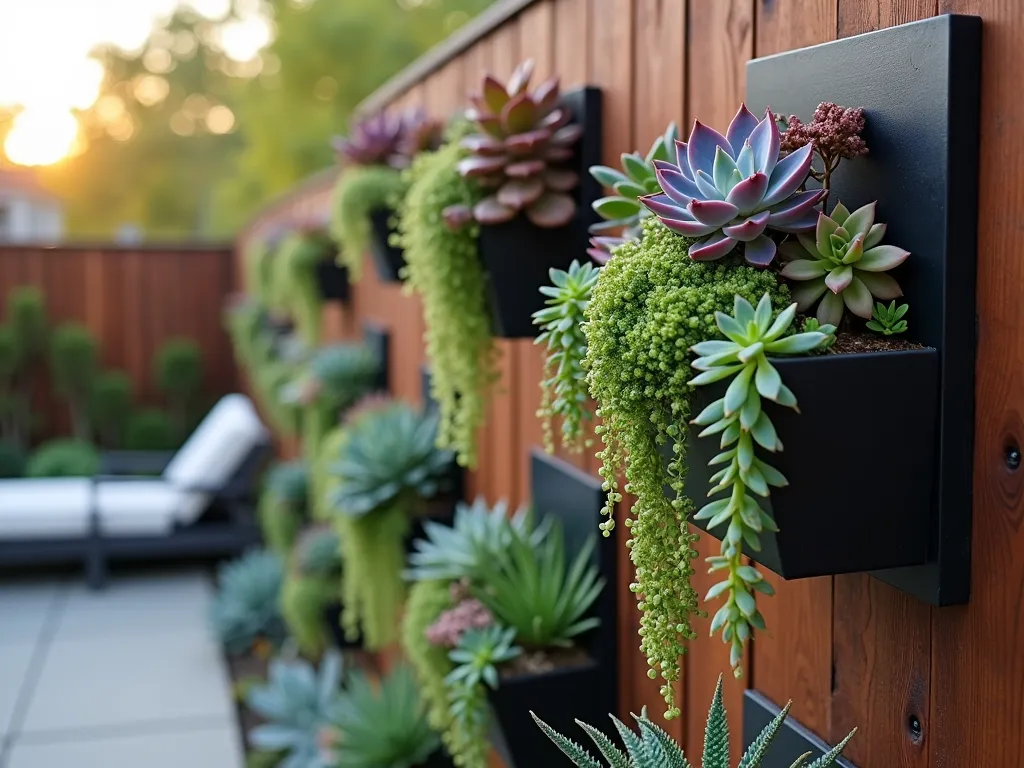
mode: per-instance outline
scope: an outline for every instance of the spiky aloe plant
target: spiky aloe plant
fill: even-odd
[[[592,417],[586,405],[589,397],[583,364],[587,349],[585,336],[581,327],[593,288],[599,276],[599,270],[589,263],[581,264],[574,259],[567,271],[552,268],[549,273],[553,285],[540,287],[540,292],[546,296],[547,307],[533,314],[533,322],[542,329],[534,343],[546,343],[547,351],[542,382],[542,400],[538,415],[542,418],[545,449],[550,453],[554,451],[552,421],[556,416],[561,418],[561,443],[572,451],[579,452],[585,444],[589,447],[591,441],[583,439],[584,424]]]
[[[741,245],[744,257],[749,264],[760,267],[769,265],[776,255],[776,243],[766,232],[797,233],[813,230],[815,223],[814,207],[825,193],[821,190],[799,191],[810,171],[813,147],[809,144],[780,159],[780,133],[770,109],[760,121],[742,104],[724,136],[696,120],[687,142],[677,142],[677,163],[654,161],[662,192],[639,198],[672,231],[690,238],[700,238],[689,249],[689,256],[696,260],[718,260]]]
[[[642,221],[653,214],[640,202],[641,197],[662,192],[656,174],[655,161],[677,164],[678,127],[674,122],[669,125],[664,134],[656,139],[645,157],[637,153],[624,153],[621,157],[621,171],[607,166],[594,166],[589,169],[590,174],[605,188],[614,190],[615,194],[599,199],[593,203],[593,208],[605,221],[592,225],[589,230],[593,236],[588,254],[598,263],[603,264],[610,258],[612,250],[626,241],[642,237]]]
[[[835,329],[831,327],[785,336],[796,315],[796,304],[791,305],[772,320],[771,300],[765,293],[755,309],[743,298],[736,295],[733,317],[716,311],[717,328],[728,340],[699,342],[691,350],[700,356],[691,365],[702,372],[689,383],[694,386],[711,384],[732,377],[724,396],[705,408],[692,422],[705,428],[698,437],[720,434],[722,451],[709,464],[727,466],[712,476],[708,498],[725,492],[727,496],[712,501],[696,512],[695,520],[707,520],[708,531],[729,523],[718,556],[708,558],[711,572],[727,570],[728,576],[709,590],[706,601],[727,593],[727,600],[710,623],[712,634],[722,628],[724,641],[731,644],[730,661],[738,677],[743,647],[754,628],[764,630],[764,620],[755,603],[754,592],[772,595],[773,589],[756,568],[742,563],[743,542],[756,551],[760,550],[759,534],[764,530],[778,531],[776,524],[750,493],[767,498],[771,486],[782,487],[788,483],[782,474],[755,455],[755,444],[772,453],[783,449],[768,413],[762,409],[762,397],[795,410],[798,401],[766,356],[800,354],[824,347]]]
[[[570,221],[576,210],[576,202],[569,193],[579,184],[578,174],[563,165],[573,156],[572,148],[583,133],[579,124],[569,124],[570,112],[559,105],[559,79],[551,78],[530,92],[529,85],[533,70],[532,59],[518,65],[506,86],[487,74],[480,93],[471,97],[473,106],[466,114],[475,124],[478,132],[462,139],[462,146],[471,153],[459,163],[459,171],[463,176],[478,179],[482,187],[492,192],[473,206],[472,215],[480,224],[496,224],[512,220],[522,211],[535,226],[550,228],[562,226]],[[465,211],[448,210],[445,217],[451,221],[465,221]]]
[[[808,310],[821,297],[816,314],[818,322],[837,325],[842,321],[845,309],[866,320],[872,319],[873,299],[891,300],[903,295],[899,285],[887,272],[905,261],[910,252],[896,246],[880,244],[886,230],[886,224],[874,223],[876,203],[871,202],[852,213],[839,201],[830,215],[822,213],[818,216],[815,237],[800,233],[797,241],[789,240],[780,247],[781,256],[788,260],[781,272],[781,276],[797,283],[791,291],[800,311]]]
[[[614,716],[610,716],[626,748],[625,754],[604,734],[586,723],[576,721],[594,742],[602,756],[611,768],[691,768],[680,746],[662,729],[648,719],[645,707],[640,716],[632,715],[639,725],[639,736]],[[701,768],[728,768],[730,735],[722,694],[722,678],[720,675],[709,712],[706,726]],[[792,701],[761,731],[741,757],[736,768],[758,768],[788,715]],[[555,731],[531,712],[535,721],[544,732],[573,763],[581,768],[603,768],[602,764],[581,746]],[[838,744],[819,758],[809,763],[810,753],[798,757],[790,768],[827,768],[834,765],[855,733],[855,728]]]

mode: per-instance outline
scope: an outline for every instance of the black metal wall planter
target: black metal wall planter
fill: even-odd
[[[865,109],[868,156],[844,164],[833,178],[830,205],[840,200],[852,208],[877,198],[879,219],[888,222],[887,241],[899,243],[913,254],[902,266],[900,280],[914,315],[907,336],[925,347],[917,350],[822,355],[772,360],[796,396],[801,413],[779,408],[769,412],[785,448],[771,457],[790,485],[772,491],[769,509],[781,531],[761,535],[762,551],[747,554],[785,579],[866,571],[933,605],[965,603],[969,595],[975,334],[975,252],[976,248],[980,47],[980,19],[964,16],[940,17],[748,62],[746,103],[756,113],[767,108],[807,119],[822,100]],[[709,487],[708,460],[720,450],[716,439],[689,437],[687,494],[702,505]],[[722,394],[713,387],[698,387],[692,404],[694,414]]]
[[[584,133],[576,145],[569,167],[580,175],[580,183],[573,193],[578,209],[572,221],[563,227],[548,229],[538,227],[521,215],[506,223],[481,226],[479,252],[488,276],[488,288],[495,335],[501,338],[533,338],[536,334],[532,314],[544,307],[544,298],[539,292],[540,287],[548,284],[550,268],[566,269],[574,259],[584,258],[589,242],[588,227],[599,219],[590,205],[602,195],[600,185],[589,175],[588,168],[601,162],[601,92],[598,88],[586,87],[564,93],[562,103],[572,113],[572,121],[584,127]]]
[[[348,302],[350,296],[350,286],[347,268],[337,264],[333,254],[331,257],[321,260],[316,267],[317,280],[321,297],[326,301]]]
[[[786,718],[767,753],[760,764],[760,768],[791,768],[793,757],[807,753],[811,754],[807,762],[815,760],[828,752],[831,748],[790,716]],[[744,745],[750,745],[758,735],[779,713],[780,709],[756,690],[746,690],[744,694],[742,732]],[[833,764],[838,768],[855,768],[852,763],[841,757]]]
[[[372,260],[377,274],[380,280],[385,283],[401,283],[400,271],[405,265],[404,250],[391,244],[391,235],[396,232],[390,223],[395,214],[393,210],[385,208],[375,210],[370,213],[371,233],[370,247]]]
[[[616,597],[614,588],[617,549],[614,538],[600,537],[594,553],[595,561],[606,583],[595,607],[601,625],[586,636],[584,647],[589,657],[585,664],[502,680],[498,688],[488,691],[496,723],[492,736],[497,750],[510,768],[554,765],[564,761],[564,756],[536,725],[530,715],[531,710],[559,732],[570,732],[576,717],[586,722],[598,722],[616,709],[617,699],[616,650]],[[594,535],[604,501],[601,482],[562,460],[534,449],[531,458],[531,490],[534,510],[539,517],[552,515],[562,522],[569,560],[575,556],[588,538]]]

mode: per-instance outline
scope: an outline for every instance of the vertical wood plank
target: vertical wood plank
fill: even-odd
[[[591,38],[591,0],[556,0],[554,7],[555,44],[554,51],[554,71],[560,76],[563,87],[568,88],[587,84],[588,74],[592,71],[591,62],[594,48]]]
[[[885,28],[933,16],[937,13],[937,0],[858,0],[854,2],[847,0],[840,0],[838,7],[838,37],[844,37]]]
[[[685,96],[687,81],[687,63],[686,4],[675,0],[636,0],[635,13],[634,80],[635,85],[634,124],[634,150],[644,153],[657,136],[662,135],[670,122],[676,122],[682,129],[686,129]]]
[[[1006,449],[1024,445],[1024,386],[1021,362],[1024,358],[1024,311],[1019,292],[1024,276],[1011,208],[1024,194],[1024,151],[1019,138],[1024,128],[1024,108],[1019,95],[1019,73],[1024,63],[1024,15],[1016,0],[941,0],[938,11],[981,15],[984,20],[982,62],[979,227],[977,290],[979,325],[977,358],[971,599],[966,607],[932,610],[932,699],[930,755],[933,768],[975,765],[1019,765],[1024,748],[1024,695],[1024,656],[1019,652],[1024,643],[1021,596],[1024,592],[1024,473],[1007,468]]]
[[[755,48],[758,56],[763,56],[771,53],[796,49],[830,40],[836,36],[837,18],[837,0],[758,0],[757,4]]]

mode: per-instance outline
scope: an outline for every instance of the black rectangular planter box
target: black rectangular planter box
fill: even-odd
[[[570,223],[562,227],[550,229],[537,227],[522,215],[505,224],[482,226],[478,242],[481,259],[488,277],[488,291],[495,335],[501,338],[531,338],[538,334],[531,315],[544,307],[545,297],[539,293],[539,287],[550,284],[549,269],[567,269],[573,260],[585,260],[589,240],[588,227],[599,219],[590,205],[602,195],[600,185],[589,175],[588,168],[601,162],[601,94],[599,89],[587,87],[567,92],[563,97],[563,103],[571,112],[573,122],[583,124],[585,131],[576,146],[573,158],[568,165],[580,175],[580,184],[573,193],[578,205],[576,214]]]
[[[390,225],[390,221],[395,212],[389,208],[374,209],[370,214],[371,230],[371,236],[370,247],[372,260],[377,274],[380,280],[385,283],[396,283],[401,282],[400,271],[405,265],[404,253],[402,249],[391,244],[390,237],[395,231]]]
[[[756,115],[771,111],[809,120],[820,101],[864,109],[868,155],[844,162],[833,175],[828,210],[840,200],[851,210],[877,199],[876,221],[888,224],[884,242],[906,248],[912,255],[894,271],[910,305],[908,337],[929,350],[779,360],[779,373],[798,398],[802,413],[773,413],[785,450],[777,456],[763,456],[789,479],[790,487],[772,490],[771,512],[781,530],[776,536],[763,536],[764,550],[754,559],[788,578],[865,571],[935,606],[967,602],[969,594],[974,416],[974,377],[977,318],[975,308],[981,23],[979,17],[946,15],[747,62],[746,104]],[[688,491],[702,505],[707,476],[706,463],[719,443],[690,441]],[[693,413],[714,394],[698,392]]]
[[[790,714],[783,723],[761,763],[759,768],[790,768],[797,757],[809,752],[808,762],[818,759],[832,749],[832,745],[828,745],[799,723]],[[744,695],[742,732],[744,749],[749,747],[760,733],[779,713],[780,709],[757,690],[745,690]],[[835,768],[856,768],[841,756],[835,763]],[[853,740],[860,739],[856,735]]]
[[[765,407],[785,448],[774,454],[757,447],[756,455],[786,476],[789,486],[771,489],[770,499],[758,499],[779,527],[778,533],[761,532],[761,552],[744,549],[753,560],[788,579],[919,565],[927,562],[936,446],[936,407],[938,392],[938,354],[935,348],[895,352],[779,358],[771,361],[797,399],[801,413],[767,402]],[[721,451],[719,434],[698,439],[696,426],[688,436],[686,492],[698,509],[708,501],[709,478],[725,465],[708,466],[708,462]],[[691,413],[697,413],[724,394],[727,381],[694,389]],[[725,534],[727,523],[711,532],[718,538]]]
[[[350,295],[350,288],[347,269],[337,264],[334,258],[321,260],[316,266],[317,278],[321,296],[326,301],[333,301],[348,302]]]
[[[612,710],[603,696],[603,676],[615,676],[615,669],[602,669],[597,663],[589,663],[584,666],[561,669],[544,674],[529,675],[501,680],[498,689],[487,691],[498,726],[494,732],[495,749],[510,768],[530,768],[534,766],[553,766],[566,762],[563,754],[536,724],[530,715],[531,711],[558,732],[576,739],[579,731],[575,718],[590,724],[601,725]]]

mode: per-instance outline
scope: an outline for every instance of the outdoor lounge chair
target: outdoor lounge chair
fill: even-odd
[[[108,561],[115,559],[143,560],[185,557],[228,556],[259,543],[259,531],[253,514],[256,477],[271,451],[270,437],[249,399],[234,393],[220,400],[179,450],[173,454],[113,453],[102,456],[101,474],[92,478],[69,478],[0,480],[0,566],[84,561],[88,584],[97,589],[105,583]]]

